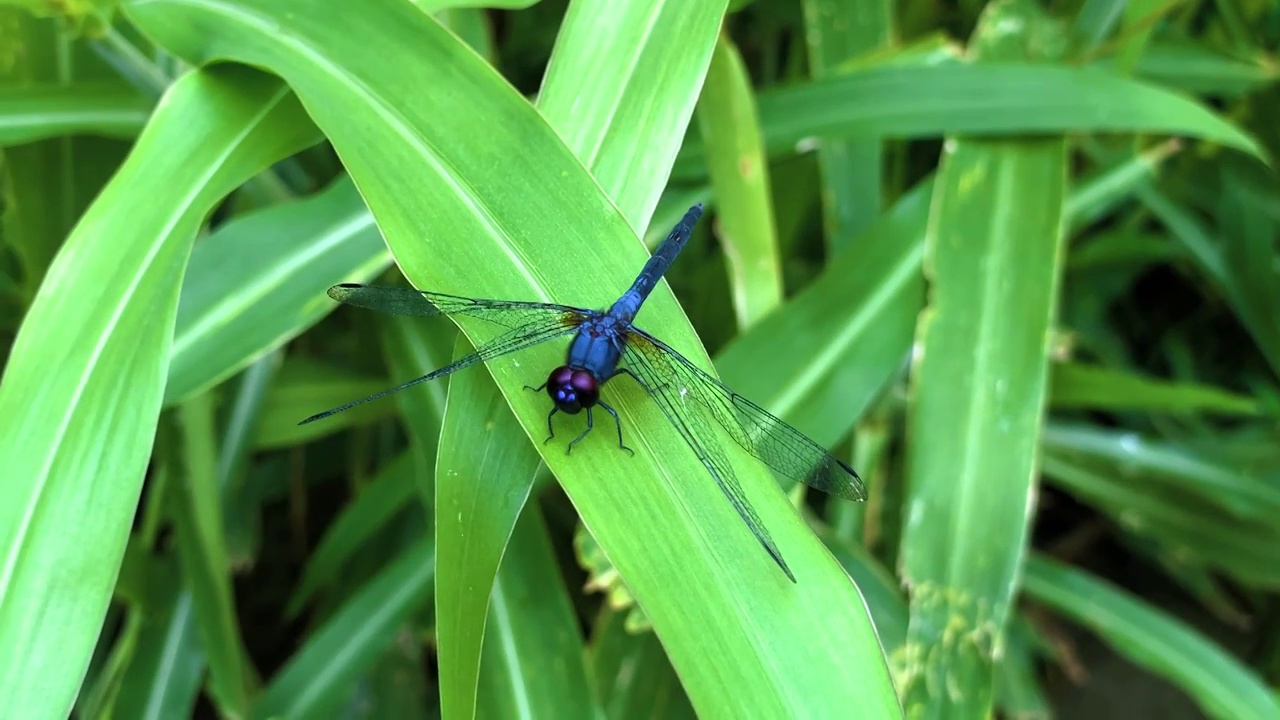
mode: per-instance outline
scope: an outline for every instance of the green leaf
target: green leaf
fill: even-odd
[[[136,137],[152,112],[153,102],[130,88],[111,85],[73,85],[38,85],[22,87],[6,87],[0,90],[0,145],[15,145],[42,139],[78,134],[89,134],[128,139]]]
[[[1113,469],[1121,476],[1144,476],[1151,480],[1197,497],[1203,503],[1214,506],[1239,519],[1267,520],[1280,512],[1280,488],[1266,478],[1262,467],[1251,470],[1243,463],[1232,463],[1183,442],[1163,441],[1130,431],[1056,422],[1045,428],[1043,438],[1045,448],[1067,453]]]
[[[288,341],[336,308],[322,293],[332,284],[347,281],[367,281],[388,266],[391,259],[371,217],[352,184],[342,178],[314,198],[253,213],[227,223],[195,247],[182,289],[165,402],[173,403],[217,384],[264,354]]]
[[[759,94],[758,105],[767,148],[772,155],[796,152],[811,137],[844,137],[919,138],[945,135],[988,136],[1077,132],[1166,134],[1194,137],[1231,146],[1265,160],[1268,154],[1254,138],[1198,103],[1159,87],[1094,69],[1046,65],[948,63],[944,65],[869,68]],[[701,145],[692,141],[684,147],[675,175],[688,178],[707,162]]]
[[[1177,5],[1167,0],[1134,0],[1124,4],[1120,12],[1120,32],[1115,42],[1118,47],[1116,66],[1121,74],[1131,73],[1150,44],[1153,34],[1155,22],[1173,10]]]
[[[916,319],[924,300],[924,285],[920,271],[932,184],[926,181],[911,190],[857,242],[857,252],[843,253],[828,266],[822,276],[752,328],[729,343],[715,360],[727,384],[787,420],[822,444],[831,444],[843,437],[889,381],[901,369],[911,346]]]
[[[422,540],[404,549],[371,581],[364,585],[315,632],[273,679],[253,708],[252,718],[334,718],[357,682],[392,643],[411,614],[428,604],[435,569],[434,546],[430,540]]]
[[[1002,659],[997,668],[995,693],[997,705],[1006,716],[1030,718],[1052,717],[1052,707],[1043,687],[1042,675],[1033,646],[1035,641],[1033,629],[1024,616],[1018,615],[1011,619]]]
[[[1280,370],[1280,331],[1275,320],[1280,314],[1280,294],[1275,290],[1280,282],[1280,271],[1275,262],[1275,239],[1280,229],[1280,216],[1276,210],[1271,178],[1255,180],[1238,165],[1227,165],[1220,186],[1217,215],[1221,220],[1219,245],[1230,297],[1275,369]]]
[[[253,440],[262,416],[271,384],[275,381],[283,359],[283,352],[276,351],[262,357],[250,365],[233,385],[226,421],[223,427],[217,469],[227,542],[228,559],[232,568],[242,568],[254,562],[261,548],[261,503],[265,494],[250,478],[250,471],[254,466]]]
[[[1043,471],[1067,492],[1105,512],[1119,525],[1137,537],[1154,541],[1154,551],[1163,562],[1192,569],[1210,568],[1219,570],[1245,583],[1266,588],[1280,587],[1280,570],[1274,560],[1272,549],[1280,540],[1269,520],[1234,517],[1186,492],[1185,486],[1169,484],[1163,487],[1152,482],[1157,477],[1121,472],[1054,451],[1046,451]],[[1239,497],[1229,495],[1229,500],[1239,502]]]
[[[133,115],[132,129],[122,134],[133,140],[153,108],[154,102],[141,99],[116,79],[104,80],[93,58],[86,58],[71,38],[72,29],[58,21],[36,19],[9,6],[0,9],[0,23],[5,28],[0,48],[4,58],[4,72],[0,74],[0,96],[9,98],[7,120],[10,133],[4,148],[4,172],[10,177],[4,189],[3,237],[0,247],[16,254],[14,265],[0,270],[0,287],[11,276],[17,286],[11,290],[12,303],[0,303],[4,334],[0,336],[0,347],[6,346],[59,248],[79,218],[123,160],[129,146],[107,137],[123,135],[108,131],[111,123],[100,125],[98,121]],[[6,312],[8,305],[19,311]]]
[[[439,639],[441,708],[444,716],[469,718],[475,716],[477,680],[482,663],[481,652],[490,607],[494,607],[492,632],[500,636],[511,631],[503,614],[511,612],[495,580],[514,527],[528,497],[540,459],[531,444],[521,440],[519,425],[492,378],[479,372],[469,372],[452,379],[436,469],[436,539],[440,566],[445,568],[436,595],[437,634]],[[459,337],[455,357],[472,350],[463,338]],[[523,674],[516,673],[511,682],[523,682]],[[490,649],[501,650],[504,645],[485,643]],[[520,654],[507,660],[519,662]]]
[[[649,631],[634,635],[625,628],[625,614],[604,607],[594,622],[595,631],[589,655],[600,698],[607,717],[613,720],[624,720],[660,717],[675,720],[697,717],[656,635]]]
[[[418,643],[400,642],[387,648],[355,692],[353,692],[339,712],[347,716],[364,714],[369,717],[393,720],[437,720],[440,716],[429,679],[431,674],[428,650]]]
[[[434,517],[437,504],[439,449],[446,418],[448,399],[454,377],[450,382],[420,384],[396,393],[395,400],[400,407],[404,425],[409,435],[414,462],[413,474],[419,501],[428,515]],[[460,337],[454,324],[442,318],[425,318],[388,316],[375,318],[385,355],[394,377],[402,381],[427,374],[451,362]],[[438,580],[437,587],[448,588],[452,574],[447,570],[443,582]],[[438,545],[437,554],[442,552]]]
[[[1147,184],[1139,189],[1139,198],[1168,232],[1185,250],[1199,267],[1201,272],[1216,286],[1235,311],[1240,321],[1250,332],[1274,372],[1280,373],[1280,332],[1270,312],[1275,304],[1272,292],[1259,294],[1257,275],[1274,278],[1268,263],[1254,269],[1246,260],[1251,252],[1243,249],[1257,241],[1248,237],[1251,233],[1231,220],[1225,220],[1229,241],[1223,245],[1218,242],[1209,228],[1186,207],[1176,202],[1164,192],[1153,185]],[[1248,207],[1230,207],[1227,213],[1248,212]],[[1262,246],[1269,255],[1269,236],[1263,236],[1267,244]]]
[[[1206,43],[1171,40],[1157,41],[1151,43],[1140,56],[1135,70],[1137,75],[1156,83],[1190,93],[1224,97],[1244,96],[1275,83],[1280,73],[1261,54],[1253,58],[1232,56],[1210,46]]]
[[[1032,556],[1027,563],[1023,587],[1029,596],[1097,633],[1115,650],[1137,664],[1171,681],[1192,696],[1209,717],[1237,720],[1245,718],[1280,718],[1280,702],[1257,675],[1213,642],[1167,613],[1081,571],[1041,556]]]
[[[726,35],[720,35],[698,106],[697,117],[707,151],[712,188],[716,196],[717,230],[729,261],[732,297],[739,329],[748,328],[779,305],[783,294],[778,244],[770,195],[768,166],[761,142],[750,79],[740,54]]]
[[[1014,599],[1015,583],[1029,533],[1038,443],[1047,393],[1050,327],[1059,287],[1067,157],[1064,139],[984,140],[948,139],[936,184],[923,268],[930,287],[928,304],[920,319],[913,355],[907,453],[908,497],[901,552],[903,578],[912,589],[905,692],[908,713],[983,715],[991,712],[994,666]],[[976,52],[983,56],[1025,52],[1017,46],[1032,43],[1047,22],[1030,3],[1013,2],[989,6],[976,33]]]
[[[300,149],[309,141],[297,102],[279,83],[242,67],[189,74],[172,87],[127,161],[82,218],[57,257],[21,328],[0,386],[0,418],[23,418],[0,431],[0,462],[8,477],[0,508],[0,670],[0,706],[24,717],[65,716],[79,687],[110,598],[156,432],[182,275],[196,230],[212,206],[240,183],[277,159]]]
[[[1142,268],[1162,263],[1172,263],[1186,259],[1186,254],[1161,235],[1129,231],[1092,233],[1087,241],[1073,247],[1068,262],[1068,273],[1085,273],[1089,271]]]
[[[832,253],[848,246],[850,240],[868,228],[881,211],[884,156],[881,138],[828,138],[821,141],[817,151],[822,174],[822,191],[824,226],[828,251]],[[816,78],[837,72],[839,67],[852,59],[890,45],[894,32],[891,5],[887,0],[857,4],[833,0],[803,0],[805,38],[812,75]]]
[[[583,639],[573,606],[562,582],[542,515],[536,506],[527,508],[516,524],[489,603],[490,621],[485,633],[485,647],[480,676],[480,717],[513,717],[598,718],[603,716],[588,679]]]
[[[1080,181],[1074,189],[1065,209],[1069,226],[1074,230],[1085,228],[1115,214],[1118,208],[1131,201],[1135,195],[1183,146],[1182,141],[1174,139],[1124,158],[1117,162],[1111,163]],[[1076,262],[1076,248],[1072,247],[1071,263]]]
[[[866,599],[880,637],[888,654],[900,653],[907,639],[908,619],[908,608],[902,592],[892,574],[864,548],[835,537],[832,533],[820,531],[820,535],[849,575],[857,584]]]
[[[308,561],[302,578],[291,597],[286,613],[289,617],[296,617],[310,597],[321,587],[332,584],[340,579],[343,568],[374,535],[410,504],[413,497],[414,486],[411,473],[413,467],[411,455],[404,454],[384,465],[373,481],[369,483],[329,526]]]
[[[250,664],[242,640],[235,609],[223,520],[223,506],[217,475],[212,400],[206,393],[184,403],[178,412],[181,436],[181,467],[185,481],[173,488],[174,521],[178,539],[177,546],[184,578],[193,595],[192,602],[199,635],[209,664],[211,695],[224,715],[243,718],[247,714],[250,696]]]
[[[1052,390],[1051,403],[1056,409],[1083,408],[1120,411],[1129,410],[1181,413],[1218,413],[1236,415],[1259,415],[1260,411],[1257,402],[1253,399],[1215,388],[1196,384],[1167,382],[1109,368],[1072,363],[1055,363],[1052,368]]]
[[[687,128],[712,55],[714,38],[723,18],[724,0],[693,3],[652,1],[583,0],[569,4],[537,101],[538,112],[597,181],[638,234],[647,227]]]
[[[193,712],[206,668],[204,653],[198,638],[193,612],[192,591],[170,583],[168,597],[162,606],[150,609],[137,642],[138,650],[123,680],[113,711],[116,717],[137,718],[141,720],[161,720],[174,717],[189,717]]]
[[[283,365],[278,379],[270,388],[253,446],[259,450],[291,446],[310,441],[386,416],[394,411],[394,405],[387,403],[369,403],[339,414],[330,421],[299,426],[299,420],[321,410],[381,391],[393,384],[386,378],[353,377],[349,371],[303,359],[290,357]]]

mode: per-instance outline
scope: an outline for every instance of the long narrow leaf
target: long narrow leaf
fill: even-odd
[[[1026,566],[1025,589],[1027,594],[1099,634],[1116,650],[1140,665],[1172,680],[1190,693],[1209,716],[1223,719],[1280,718],[1280,703],[1257,675],[1208,639],[1176,619],[1098,579],[1045,557],[1033,556]]]
[[[76,227],[51,268],[17,338],[0,389],[0,462],[8,478],[0,515],[0,707],[23,717],[65,716],[71,706],[103,620],[136,506],[157,426],[182,275],[197,228],[215,202],[254,173],[312,141],[295,99],[277,82],[242,67],[190,74],[173,86],[125,164]],[[134,201],[140,191],[149,201]]]
[[[924,264],[931,296],[920,322],[914,361],[908,427],[908,510],[902,545],[902,571],[911,591],[910,652],[917,659],[908,670],[906,693],[909,712],[977,716],[990,713],[993,703],[993,668],[1012,606],[1030,523],[1037,449],[1047,393],[1049,333],[1060,277],[1062,223],[1066,183],[1066,147],[1062,138],[995,141],[949,139],[937,183]],[[1029,3],[1013,2],[989,7],[976,34],[976,52],[984,56],[1018,53],[1045,21]],[[1004,27],[1022,27],[1027,35],[1007,36]]]

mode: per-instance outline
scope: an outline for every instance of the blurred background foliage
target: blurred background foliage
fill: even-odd
[[[277,3],[21,1],[0,6],[0,129],[4,190],[0,244],[1,470],[0,699],[20,717],[605,717],[774,716],[763,703],[785,698],[793,717],[926,716],[1279,718],[1280,656],[1280,254],[1280,184],[1269,164],[1280,149],[1280,6],[1263,0],[1006,2],[750,0],[683,13],[659,2],[513,2],[479,8],[420,2],[389,13]],[[334,310],[323,289],[341,280],[400,280],[435,262],[452,291],[484,296],[480,285],[521,262],[430,218],[440,185],[406,174],[369,117],[314,88],[363,77],[339,50],[301,70],[248,28],[259,10],[281,46],[384,31],[388,45],[345,48],[394,70],[398,51],[449,61],[479,74],[480,59],[534,104],[651,248],[692,201],[712,208],[668,282],[723,379],[845,456],[869,482],[870,501],[856,506],[789,490],[809,529],[854,582],[867,610],[838,598],[804,609],[817,627],[873,620],[879,643],[832,648],[777,632],[769,617],[792,589],[696,580],[721,590],[759,667],[722,669],[740,649],[704,643],[697,620],[681,625],[662,604],[716,607],[711,591],[679,583],[733,571],[759,550],[739,536],[723,559],[699,545],[685,558],[643,554],[644,540],[697,532],[687,516],[656,526],[631,521],[627,501],[604,515],[529,432],[546,408],[515,405],[516,372],[425,387],[301,429],[297,419],[444,365],[467,344],[452,326]],[[516,192],[527,168],[560,161],[526,114],[484,115],[489,92],[443,71],[376,88],[472,122],[472,140],[439,153],[484,167],[440,171],[549,223],[545,236],[585,223],[577,248],[590,247],[603,205]],[[554,299],[580,305],[617,293],[638,264],[618,251],[619,277],[578,276]],[[572,456],[583,481],[617,488],[634,469],[598,446]],[[771,675],[837,676],[870,677],[887,667],[897,696],[875,679],[809,697]],[[531,139],[526,165],[488,159],[489,139],[517,127]],[[609,63],[631,64],[613,106],[582,89]],[[536,239],[521,283],[575,250]],[[451,34],[393,33],[410,11]],[[572,136],[595,113],[626,133]],[[847,585],[818,546],[793,552]],[[616,43],[619,57],[594,56],[591,33]],[[226,58],[266,70],[195,67]],[[434,241],[467,253],[436,262]],[[714,516],[708,533],[741,533]]]

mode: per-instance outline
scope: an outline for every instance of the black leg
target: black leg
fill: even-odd
[[[549,442],[554,438],[554,431],[552,422],[552,418],[559,410],[559,406],[552,408],[547,417],[549,435],[544,441],[544,445]]]
[[[593,418],[591,408],[586,408],[587,418],[587,427],[582,433],[569,443],[565,454],[571,453],[573,446],[584,438],[593,428]]]
[[[544,382],[543,384],[536,388],[526,385],[524,385],[524,389],[529,390],[536,392],[541,392],[545,388],[547,383]]]
[[[602,407],[613,416],[617,428],[618,436],[618,443],[620,448],[626,451],[632,456],[634,456],[634,452],[623,443],[620,419],[615,410],[607,404],[601,401],[597,404]]]
[[[624,367],[619,367],[615,369],[613,376],[624,374],[629,376],[647,392],[651,392],[647,384],[636,375],[628,368]]]

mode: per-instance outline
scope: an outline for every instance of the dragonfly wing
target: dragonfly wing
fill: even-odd
[[[653,368],[659,382],[679,389],[682,397],[688,397],[703,407],[738,444],[774,470],[816,489],[848,500],[864,500],[866,496],[863,481],[852,468],[795,428],[724,385],[661,341],[634,326],[628,336],[628,347],[635,350],[633,355],[642,355]]]
[[[574,332],[591,313],[568,308],[569,311],[530,313],[525,315],[525,324],[502,333],[477,347],[474,351],[446,366],[397,386],[312,416],[302,421],[300,425],[316,421],[409,387],[441,377],[475,364],[492,359]]]
[[[792,582],[797,581],[761,520],[749,503],[727,459],[714,439],[700,436],[698,429],[699,409],[688,404],[680,386],[671,382],[660,353],[656,348],[645,349],[645,345],[628,342],[622,355],[632,373],[642,382],[660,409],[686,442],[713,478],[751,532]]]
[[[591,311],[564,305],[537,302],[479,299],[418,290],[413,288],[351,284],[341,284],[330,287],[327,294],[334,300],[352,306],[398,315],[421,316],[467,316],[481,319],[514,329],[527,325],[532,317],[575,314],[585,318]]]

